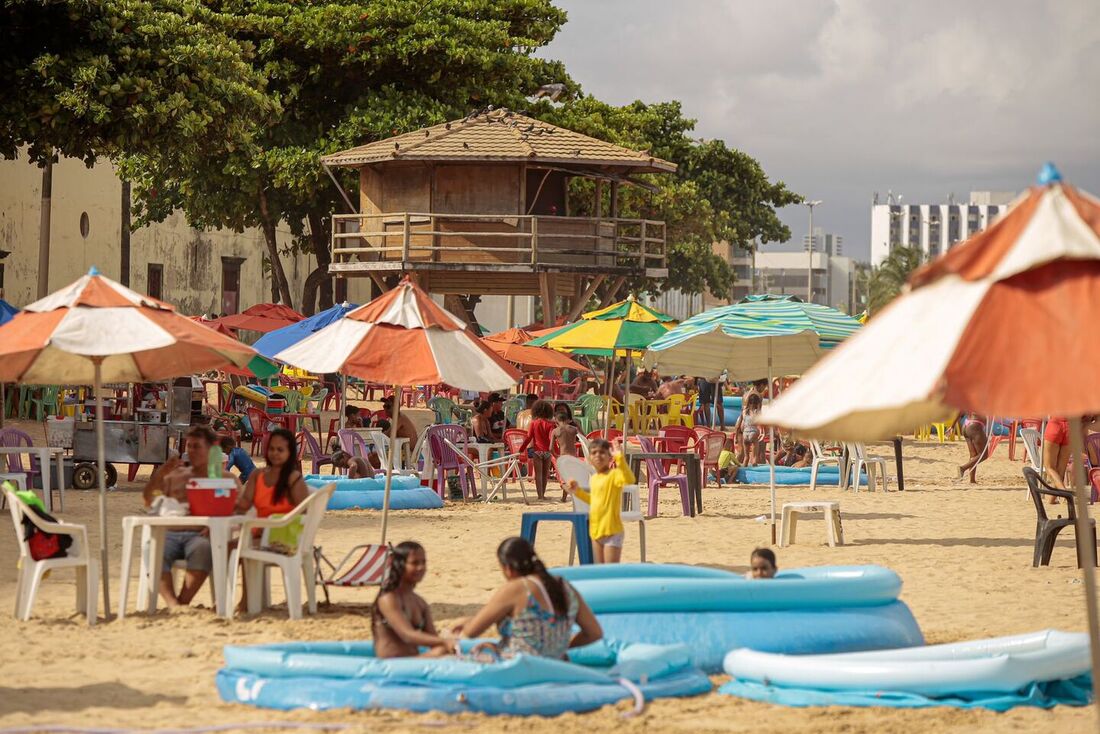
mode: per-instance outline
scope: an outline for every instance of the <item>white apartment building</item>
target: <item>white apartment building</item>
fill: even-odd
[[[835,234],[826,232],[823,228],[815,226],[813,236],[813,250],[816,252],[822,252],[832,256],[839,256],[843,255],[843,237]],[[810,235],[805,233],[802,237],[802,248],[805,253],[810,241]]]
[[[907,204],[902,202],[902,196],[888,195],[886,203],[880,203],[877,193],[872,204],[871,223],[871,262],[874,267],[880,265],[894,248],[901,247],[921,248],[927,258],[935,257],[988,226],[998,215],[1002,214],[1016,197],[1016,193],[1006,192],[975,191],[970,193],[969,203],[923,204]]]
[[[823,252],[814,252],[812,256],[804,252],[760,252],[755,255],[755,292],[797,296],[807,301],[841,309],[850,313],[856,269],[854,261],[849,257],[830,255]],[[812,297],[808,297],[808,286],[807,269],[812,257],[813,290]]]

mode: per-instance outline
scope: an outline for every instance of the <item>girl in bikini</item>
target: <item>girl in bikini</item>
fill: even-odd
[[[453,637],[440,635],[436,630],[428,603],[413,590],[426,574],[426,554],[420,543],[405,541],[394,547],[391,553],[389,566],[372,609],[372,631],[376,658],[413,657],[419,656],[438,657],[456,652]],[[427,652],[421,652],[421,648],[428,648]]]
[[[587,645],[602,638],[602,630],[593,613],[578,592],[567,582],[550,575],[528,541],[518,537],[507,538],[498,548],[497,555],[506,582],[480,611],[468,620],[459,623],[454,630],[465,638],[477,638],[495,623],[501,636],[500,643],[481,643],[473,648],[470,655],[476,660],[488,662],[521,654],[563,659],[568,649]],[[575,624],[580,630],[575,634],[571,633]]]

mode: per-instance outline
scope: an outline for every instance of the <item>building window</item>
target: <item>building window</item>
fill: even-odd
[[[334,300],[337,304],[346,302],[348,298],[347,293],[348,287],[347,278],[341,278],[335,278],[334,293]]]
[[[223,315],[235,314],[239,312],[240,290],[240,274],[243,258],[222,257],[222,280],[221,307]]]
[[[159,264],[149,263],[147,267],[147,292],[150,297],[163,301],[163,265]]]
[[[79,230],[82,238],[86,239],[88,237],[90,230],[90,220],[87,212],[82,212],[79,221]]]

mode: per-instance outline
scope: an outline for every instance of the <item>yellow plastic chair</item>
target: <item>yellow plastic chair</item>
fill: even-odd
[[[667,401],[668,411],[664,416],[664,426],[675,425],[684,426],[690,428],[694,427],[694,421],[689,408],[686,413],[685,410],[689,405],[687,395],[675,394],[669,397]]]

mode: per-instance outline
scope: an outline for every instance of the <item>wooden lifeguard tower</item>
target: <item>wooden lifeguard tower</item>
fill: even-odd
[[[545,320],[551,324],[560,313],[573,320],[606,280],[605,297],[613,298],[629,276],[666,277],[665,222],[619,217],[619,188],[621,184],[651,186],[632,177],[641,173],[675,172],[675,164],[499,108],[323,157],[323,165],[358,168],[360,185],[358,213],[333,215],[330,274],[341,277],[370,277],[384,291],[393,285],[398,275],[409,274],[430,292],[447,296],[518,295],[541,296]],[[593,216],[571,216],[568,180],[577,176],[595,180]]]

